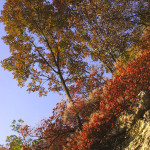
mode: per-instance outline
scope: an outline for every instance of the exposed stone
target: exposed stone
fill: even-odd
[[[106,143],[107,150],[150,150],[150,93],[141,91],[139,94],[140,98],[136,100],[132,106],[130,111],[126,111],[122,112],[116,121],[116,124],[114,128],[107,134],[106,141],[102,141]],[[109,148],[108,146],[109,144]]]
[[[149,118],[150,114],[150,110],[149,110],[144,114],[144,118],[143,119],[139,119],[133,126],[130,130],[128,134],[130,135],[131,142],[129,144],[124,150],[150,150],[150,122]]]

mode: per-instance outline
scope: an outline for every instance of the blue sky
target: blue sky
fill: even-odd
[[[38,93],[33,93],[29,94],[26,90],[26,88],[21,88],[17,86],[17,81],[14,79],[12,74],[6,70],[3,69],[0,64],[0,144],[5,144],[6,136],[13,134],[15,134],[15,132],[11,131],[11,126],[10,128],[11,123],[13,120],[17,120],[21,118],[27,123],[30,125],[33,125],[38,122],[45,117],[51,116],[52,108],[55,107],[56,102],[60,101],[61,97],[56,93],[49,93],[47,97],[45,97],[39,98]],[[10,48],[6,45],[4,43],[1,39],[1,37],[5,35],[4,27],[2,23],[0,23],[0,61],[10,56],[9,49]],[[3,5],[5,2],[5,0],[0,0],[0,10],[2,10]]]

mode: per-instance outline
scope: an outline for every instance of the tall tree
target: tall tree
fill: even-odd
[[[89,141],[89,137],[93,138],[91,141],[104,136],[105,132],[97,133],[101,127],[107,132],[105,128],[110,128],[110,123],[107,127],[107,122],[112,121],[115,114],[119,114],[121,110],[120,108],[126,108],[124,104],[120,106],[120,105],[116,98],[123,95],[126,86],[126,93],[128,89],[135,86],[135,75],[136,75],[138,83],[141,82],[141,91],[150,76],[146,75],[147,79],[142,84],[141,74],[137,73],[139,66],[133,67],[135,72],[131,74],[131,70],[129,67],[126,77],[132,75],[132,86],[126,84],[131,80],[120,75],[120,78],[112,80],[109,85],[110,89],[107,93],[103,92],[105,96],[101,102],[100,96],[97,96],[97,100],[88,104],[89,101],[83,100],[76,98],[75,105],[73,100],[74,92],[79,93],[84,93],[85,90],[90,91],[95,87],[101,87],[101,83],[102,75],[99,75],[99,71],[94,68],[90,73],[90,68],[91,68],[85,58],[91,57],[92,59],[97,61],[99,59],[112,74],[114,70],[114,64],[119,56],[128,58],[128,53],[126,49],[137,43],[144,27],[149,25],[149,5],[148,0],[141,1],[135,0],[130,1],[120,0],[104,0],[55,0],[51,1],[45,0],[7,0],[4,6],[4,10],[2,12],[1,20],[6,26],[7,35],[3,39],[10,47],[11,56],[8,58],[2,61],[2,66],[7,70],[12,71],[20,86],[24,86],[24,82],[29,81],[28,88],[29,91],[39,91],[40,95],[45,95],[47,92],[43,85],[47,80],[48,84],[48,90],[60,92],[62,89],[66,94],[67,98],[74,107],[67,108],[66,104],[61,106],[59,111],[57,112],[58,108],[56,108],[54,115],[47,121],[43,125],[45,132],[43,133],[43,128],[39,128],[39,133],[42,134],[43,138],[40,136],[38,140],[46,139],[50,144],[46,145],[48,147],[52,146],[61,147],[68,142],[67,137],[74,134],[74,137],[70,139],[70,147],[74,143],[73,147],[86,145],[85,146],[87,150],[87,144]],[[64,123],[64,114],[66,107],[69,113],[67,120],[70,124]],[[25,134],[31,134],[28,132],[28,126],[25,126],[24,130]],[[99,95],[101,91],[99,90],[92,95]],[[124,74],[125,70],[121,68],[119,71]],[[128,96],[136,96],[133,92]],[[92,113],[95,113],[95,118],[94,116],[90,119]],[[142,46],[149,47],[147,39],[146,42],[148,44]],[[140,67],[145,73],[149,72],[143,70],[142,65]],[[145,61],[144,66],[150,64]],[[107,101],[111,103],[107,106]],[[119,79],[123,78],[123,82]],[[147,38],[149,35],[145,34]],[[85,122],[83,125],[81,121]],[[15,136],[10,139],[16,138]]]
[[[86,73],[88,69],[87,63],[84,60],[83,54],[87,52],[87,47],[80,42],[80,43],[76,40],[77,38],[73,29],[69,18],[73,17],[70,9],[66,6],[62,4],[61,7],[56,6],[55,2],[51,3],[45,0],[17,0],[19,1],[11,0],[7,0],[4,6],[4,10],[2,12],[1,21],[6,25],[5,29],[7,34],[3,39],[10,48],[11,56],[2,62],[2,66],[6,69],[13,72],[14,78],[17,78],[19,86],[24,86],[24,84],[29,78],[28,91],[39,91],[39,95],[46,95],[46,91],[43,85],[45,81],[48,81],[48,91],[56,91],[58,92],[62,90],[65,92],[67,98],[71,104],[73,104],[73,100],[70,94],[69,87],[66,85],[74,83],[78,78],[86,76]],[[81,124],[79,116],[77,114],[77,119],[79,124],[79,128],[81,128]],[[82,51],[79,50],[82,49]]]
[[[4,6],[4,10],[2,12],[2,16],[1,20],[6,26],[7,36],[3,37],[5,43],[9,45],[10,47],[11,56],[3,61],[2,64],[4,68],[10,70],[8,71],[13,71],[14,77],[17,79],[20,86],[23,86],[25,81],[30,77],[31,81],[28,86],[28,91],[39,91],[41,95],[47,93],[42,85],[44,80],[49,82],[48,86],[49,91],[59,91],[64,90],[68,99],[71,103],[73,102],[68,89],[67,84],[71,84],[79,78],[85,76],[88,69],[87,64],[82,57],[87,50],[86,46],[76,40],[77,38],[75,34],[69,21],[72,16],[72,12],[65,5],[61,5],[61,8],[55,7],[55,5],[45,0],[20,0],[16,1],[12,0],[7,0]],[[81,48],[84,51],[80,51]]]
[[[125,50],[130,46],[139,40],[139,36],[142,32],[142,28],[137,25],[147,24],[146,19],[149,14],[149,5],[148,0],[144,0],[142,3],[137,0],[127,1],[123,0],[123,1],[116,0],[112,1],[108,0],[104,1],[94,0],[78,0],[80,1],[72,0],[71,1],[65,0],[55,0],[51,1],[45,0],[7,0],[4,6],[4,10],[2,12],[1,20],[6,26],[5,28],[7,35],[3,37],[4,42],[9,45],[11,54],[10,57],[2,61],[2,66],[6,69],[13,72],[14,78],[16,78],[20,86],[23,86],[28,79],[28,91],[39,91],[39,95],[46,95],[47,91],[43,85],[48,80],[48,91],[58,91],[56,92],[64,91],[70,103],[73,104],[74,102],[71,96],[70,88],[77,80],[82,79],[83,86],[86,88],[87,79],[87,75],[90,71],[90,66],[85,59],[90,57],[94,60],[100,60],[112,74],[114,70],[114,63],[119,56],[126,57],[127,54]],[[98,85],[96,81],[95,87],[101,86],[101,80]],[[96,76],[97,80],[101,78],[101,76]],[[78,120],[80,120],[78,116]]]
[[[16,1],[12,0],[7,0],[4,6],[4,10],[2,12],[1,20],[6,26],[7,36],[3,37],[5,43],[9,45],[12,55],[7,59],[2,62],[4,68],[13,71],[14,77],[18,80],[19,85],[23,86],[24,82],[29,78],[33,80],[29,83],[28,91],[39,91],[41,95],[47,93],[42,85],[44,80],[49,82],[49,91],[59,91],[64,90],[69,101],[72,101],[67,85],[72,83],[78,79],[85,77],[88,70],[88,65],[85,59],[88,55],[94,60],[100,60],[111,74],[114,70],[114,62],[116,62],[117,58],[121,56],[127,58],[128,56],[126,49],[139,40],[139,36],[142,32],[142,25],[149,25],[149,4],[147,0],[141,2],[137,0],[127,1],[101,1],[93,0],[95,1],[82,0],[78,1],[58,0],[49,1],[45,0],[20,0]]]

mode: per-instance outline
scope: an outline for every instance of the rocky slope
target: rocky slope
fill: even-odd
[[[122,112],[120,116],[118,118],[115,126],[107,136],[105,140],[106,141],[102,141],[103,145],[106,145],[102,148],[108,150],[150,150],[150,93],[148,92],[141,91],[139,94],[140,98],[136,100],[132,106],[131,107],[130,111],[126,111]]]

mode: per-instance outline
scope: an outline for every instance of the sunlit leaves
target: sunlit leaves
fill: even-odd
[[[20,86],[29,79],[31,82],[28,86],[28,91],[39,91],[39,95],[45,95],[47,91],[43,85],[47,81],[49,91],[56,91],[58,92],[62,90],[62,84],[72,83],[76,81],[78,76],[86,76],[86,72],[89,68],[87,68],[88,64],[84,59],[85,57],[84,53],[87,53],[87,46],[86,46],[77,40],[78,38],[73,30],[73,25],[71,21],[74,14],[71,9],[62,3],[61,7],[58,7],[56,2],[51,3],[45,0],[36,0],[32,1],[24,0],[12,1],[14,0],[8,0],[5,4],[2,13],[1,21],[5,24],[5,28],[7,35],[3,39],[5,43],[9,45],[11,54],[11,58],[5,59],[2,63],[3,67],[8,70],[13,72],[14,78],[17,79]],[[67,86],[63,86],[63,91],[68,91]],[[83,36],[83,40],[88,38]]]
[[[117,75],[114,74],[113,79],[107,80],[102,88],[98,88],[92,91],[89,95],[87,101],[83,95],[83,97],[75,94],[75,93],[79,93],[82,84],[82,80],[80,80],[71,88],[74,92],[74,104],[67,105],[67,102],[63,100],[64,101],[59,102],[53,110],[53,115],[46,119],[43,119],[40,123],[40,125],[35,128],[31,128],[27,125],[19,126],[14,126],[16,130],[20,129],[22,136],[27,137],[29,136],[38,138],[33,140],[33,142],[30,148],[36,148],[65,149],[63,150],[74,149],[85,150],[89,148],[93,149],[96,147],[105,147],[105,141],[107,144],[107,133],[109,133],[115,125],[115,121],[121,112],[130,110],[133,103],[138,97],[138,93],[141,91],[150,91],[149,85],[150,71],[149,63],[150,65],[150,53],[148,49],[146,52],[137,57],[137,59],[129,63],[123,67],[118,64],[116,69],[120,70],[121,74]],[[78,130],[76,116],[77,113],[80,117],[83,125],[81,130]],[[88,79],[96,83],[94,77],[97,73],[93,69]],[[128,122],[129,121],[125,117],[125,121]]]
[[[7,0],[2,11],[1,21],[6,25],[5,29],[7,34],[3,39],[6,44],[10,47],[11,56],[2,61],[2,66],[13,73],[15,79],[17,79],[20,86],[23,86],[26,81],[28,82],[28,91],[31,92],[39,91],[40,96],[46,95],[48,91],[55,91],[59,92],[64,90],[70,103],[63,101],[57,104],[53,111],[53,115],[47,119],[43,119],[40,125],[35,128],[31,128],[27,125],[19,126],[12,126],[26,138],[29,136],[38,138],[33,140],[31,147],[33,149],[67,149],[79,149],[84,150],[89,148],[93,149],[94,145],[104,140],[107,134],[114,126],[117,118],[122,111],[127,110],[137,97],[138,93],[143,90],[148,91],[150,88],[149,83],[150,73],[149,30],[146,13],[149,17],[148,4],[146,0],[142,2],[138,1],[117,1],[102,1],[96,0],[92,1],[60,0],[51,1],[41,0]],[[107,71],[113,73],[113,79],[106,81],[103,77],[103,65]],[[90,64],[89,59],[90,58],[97,63],[102,62],[102,67],[95,67]],[[139,38],[142,33],[145,26],[147,27],[141,39]],[[48,87],[43,84],[48,82]]]
[[[128,57],[126,54],[125,50],[130,47],[134,42],[134,44],[138,44],[140,35],[141,35],[143,30],[142,17],[140,16],[149,16],[148,8],[149,8],[147,0],[143,1],[143,3],[140,2],[142,1],[119,1],[115,0],[117,1],[83,1],[77,5],[72,2],[72,7],[76,10],[77,10],[81,17],[80,23],[76,20],[75,20],[77,30],[79,35],[81,35],[84,33],[88,33],[90,40],[86,40],[86,44],[90,47],[90,50],[92,57],[93,60],[100,60],[110,72],[114,72],[114,63],[118,57]]]

